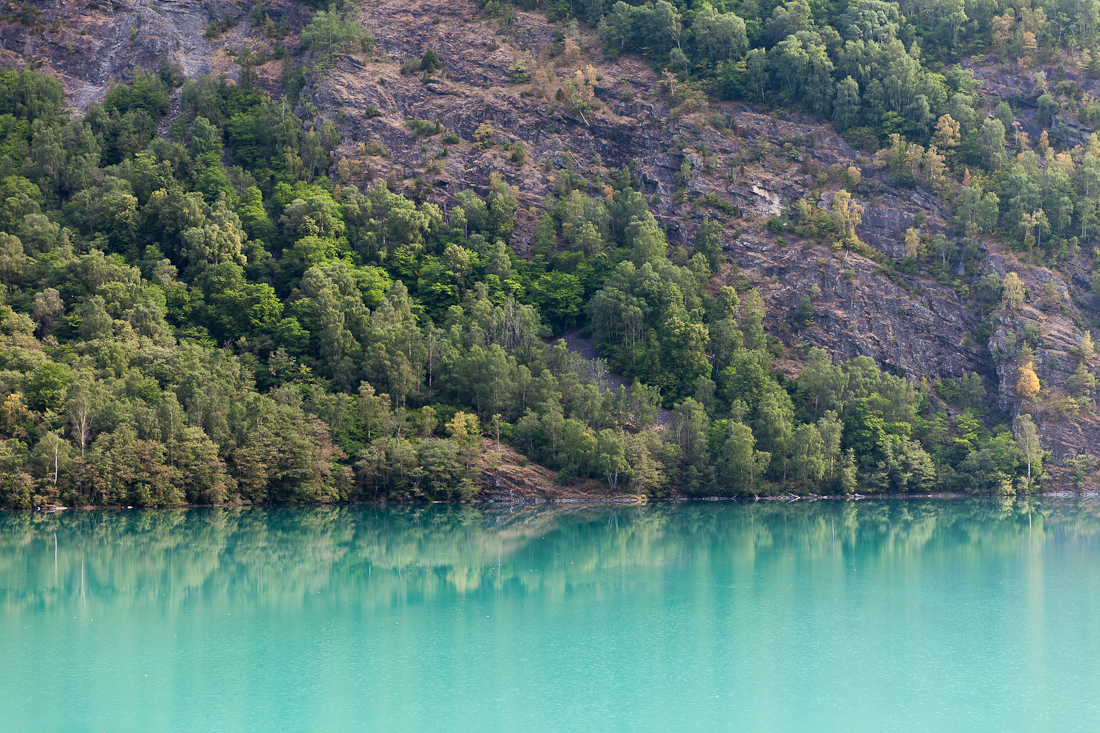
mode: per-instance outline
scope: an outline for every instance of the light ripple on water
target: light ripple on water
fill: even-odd
[[[885,730],[1094,730],[1100,713],[1100,513],[1095,502],[1014,500],[924,501],[788,504],[689,503],[676,505],[483,510],[468,506],[264,508],[0,515],[0,695],[4,731],[275,730],[529,731],[734,730],[880,731]]]

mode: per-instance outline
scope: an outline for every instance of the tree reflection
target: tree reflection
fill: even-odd
[[[795,564],[813,563],[817,573],[849,563],[908,565],[924,554],[947,551],[976,562],[1019,551],[1040,552],[1049,542],[1092,539],[1100,529],[1100,503],[1091,500],[1005,499],[1001,500],[710,503],[702,502],[640,506],[544,506],[490,509],[461,506],[255,508],[0,514],[0,607],[6,612],[52,607],[85,596],[127,605],[175,608],[194,603],[257,604],[294,611],[321,594],[331,602],[362,609],[473,594],[516,592],[553,603],[575,593],[609,596],[659,590],[663,578],[720,567],[778,577]]]

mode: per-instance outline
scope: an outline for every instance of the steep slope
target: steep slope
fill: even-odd
[[[826,348],[838,358],[864,354],[908,373],[943,377],[978,371],[994,377],[985,347],[963,342],[978,320],[949,289],[925,282],[921,298],[910,298],[915,279],[900,286],[876,274],[876,264],[855,254],[833,253],[819,246],[806,250],[783,246],[761,224],[784,206],[819,188],[814,175],[856,162],[857,154],[829,129],[809,122],[777,120],[732,103],[713,107],[730,121],[725,132],[707,126],[703,112],[672,121],[652,70],[632,59],[603,63],[591,36],[589,54],[573,63],[546,59],[554,30],[541,16],[517,12],[511,28],[512,42],[501,45],[492,21],[480,20],[474,2],[446,3],[422,0],[418,3],[382,2],[363,11],[364,22],[376,32],[381,61],[345,58],[313,93],[323,108],[341,112],[334,116],[352,158],[359,143],[382,141],[388,156],[366,159],[363,167],[375,176],[399,181],[421,179],[422,195],[446,207],[451,193],[468,187],[484,190],[492,170],[520,189],[525,206],[537,206],[562,168],[571,163],[590,178],[590,193],[617,168],[629,163],[673,244],[690,247],[699,222],[707,215],[724,221],[723,246],[740,271],[760,287],[774,313],[773,329],[816,283],[824,292],[816,326],[780,336],[791,347],[803,341]],[[858,234],[890,255],[897,255],[899,238],[916,216],[941,219],[941,204],[930,195],[916,199],[876,179],[856,197],[883,201],[869,205]],[[530,84],[507,84],[507,68],[522,59],[554,74],[556,84],[584,65],[593,63],[601,80],[595,94],[604,104],[587,123],[560,103],[533,96]],[[440,140],[418,138],[403,123],[410,118],[438,121],[461,136],[463,143],[449,147],[444,170],[431,171],[432,158],[443,148]],[[419,58],[429,48],[436,49],[448,70],[444,78],[424,83],[419,75],[403,75],[398,65],[407,58]],[[512,165],[498,147],[479,150],[472,142],[481,123],[493,125],[496,143],[524,143],[527,161]],[[782,155],[783,142],[813,140],[804,173]],[[689,200],[709,195],[745,213],[740,220]],[[512,246],[524,254],[530,241],[530,230],[516,234]],[[369,117],[367,109],[381,110],[382,116]],[[856,274],[849,280],[841,274],[849,268]],[[677,181],[687,164],[687,180]],[[762,146],[774,149],[759,156]]]
[[[988,342],[973,339],[982,320],[967,292],[882,266],[904,258],[904,234],[911,227],[955,237],[949,226],[952,206],[929,190],[899,187],[829,128],[801,115],[767,116],[739,103],[669,107],[676,92],[643,61],[626,56],[607,62],[592,31],[582,29],[572,49],[555,42],[555,26],[538,14],[515,12],[509,25],[480,13],[474,0],[380,0],[364,5],[359,16],[376,37],[376,53],[339,56],[333,69],[316,76],[306,91],[320,118],[333,120],[344,139],[339,153],[354,163],[353,182],[362,188],[382,179],[408,195],[449,207],[455,193],[469,187],[484,193],[493,171],[518,188],[524,210],[510,246],[528,256],[539,206],[561,170],[576,170],[596,196],[617,170],[628,164],[673,244],[689,249],[702,219],[716,217],[723,225],[722,243],[728,262],[714,284],[755,284],[770,306],[766,327],[783,344],[783,369],[794,376],[808,346],[821,346],[837,360],[862,355],[914,380],[958,378],[969,372],[980,374],[999,409],[1015,415],[1022,406],[1015,389],[1019,365],[998,355],[1029,324],[1039,329],[1035,365],[1049,398],[1033,409],[1044,442],[1057,461],[1094,452],[1100,443],[1100,422],[1090,410],[1064,400],[1077,361],[1070,355],[1094,320],[1096,303],[1083,265],[1071,279],[1023,262],[994,242],[983,243],[985,254],[975,271],[957,270],[972,292],[983,274],[1017,272],[1033,296],[1023,309],[996,316]],[[248,3],[126,2],[107,7],[60,2],[43,7],[38,22],[0,22],[3,56],[17,63],[38,62],[59,74],[76,109],[102,98],[111,79],[126,78],[136,66],[155,71],[163,59],[180,64],[187,75],[237,73],[227,50],[271,44],[248,20]],[[768,228],[767,221],[802,199],[829,211],[836,193],[847,188],[864,213],[855,231],[882,261]],[[559,98],[563,83],[592,65],[595,85],[591,112],[580,114]],[[268,3],[270,16],[287,19],[289,46],[312,11],[290,0]],[[978,68],[987,95],[1032,95],[1026,82]],[[445,68],[442,74],[403,73],[404,62],[436,50]],[[460,142],[444,145],[439,136],[418,136],[406,120],[431,120],[458,134]],[[817,287],[813,319],[796,328],[788,314]],[[279,94],[277,61],[261,68],[261,82]],[[204,35],[208,22],[228,19],[227,29],[215,39]],[[1040,311],[1036,306],[1051,281],[1059,300]],[[1030,112],[1020,112],[1023,128],[1039,131]]]
[[[876,263],[855,253],[833,252],[819,243],[797,248],[761,226],[769,216],[817,191],[841,188],[828,177],[855,164],[864,178],[852,198],[865,207],[857,235],[889,259],[902,259],[904,232],[920,219],[926,228],[947,233],[952,207],[929,190],[899,188],[828,128],[798,116],[770,117],[738,104],[714,103],[710,111],[724,115],[725,131],[707,125],[708,113],[686,114],[674,122],[653,70],[630,58],[607,64],[591,36],[581,36],[587,52],[572,62],[550,56],[553,28],[541,16],[517,12],[508,34],[499,33],[494,21],[480,17],[473,2],[420,2],[381,2],[364,10],[362,18],[375,31],[380,50],[378,60],[346,58],[313,91],[322,108],[335,111],[351,157],[360,142],[382,141],[387,154],[364,163],[372,175],[393,180],[419,180],[419,194],[446,207],[452,192],[469,187],[483,189],[492,170],[519,187],[526,205],[535,207],[569,159],[590,177],[590,193],[619,166],[630,164],[673,243],[689,248],[700,220],[707,215],[724,221],[723,246],[735,268],[720,277],[728,283],[745,277],[761,289],[774,316],[765,323],[788,347],[794,373],[801,347],[821,346],[838,359],[864,355],[911,377],[956,378],[968,372],[979,373],[1003,410],[1017,411],[1014,370],[994,363],[997,333],[988,345],[969,338],[981,319],[952,289],[920,277],[891,277]],[[595,92],[603,107],[586,122],[559,102],[534,95],[531,84],[508,84],[507,69],[521,59],[541,71],[552,70],[556,84],[590,62],[602,78]],[[1076,367],[1057,357],[1080,341],[1087,313],[1067,301],[1067,313],[1050,317],[1039,351],[1039,374],[1056,393]],[[1042,435],[1057,461],[1100,444],[1100,425],[1091,414],[1065,415],[1043,410],[1038,415]],[[443,145],[416,136],[402,123],[409,118],[434,120],[459,133],[464,143],[450,147],[444,170],[432,171],[431,160]],[[400,64],[429,50],[437,50],[448,72],[426,84],[419,75],[401,73]],[[481,150],[471,143],[482,122],[494,126],[496,143],[524,143],[527,161],[517,167],[497,147]],[[815,285],[822,289],[813,326],[789,331],[787,315]],[[1037,294],[1050,271],[1015,264],[1013,268]],[[701,203],[708,195],[744,213],[737,220]],[[518,232],[511,245],[523,254],[530,242],[530,229]],[[1070,301],[1087,302],[1087,280],[1070,289]],[[990,256],[980,270],[1005,273],[1004,260]],[[370,108],[384,112],[380,117],[367,116]]]
[[[31,63],[52,70],[64,84],[73,108],[80,110],[103,98],[110,82],[131,80],[136,67],[154,73],[165,63],[179,66],[187,77],[226,74],[231,80],[237,77],[237,66],[227,54],[227,49],[238,51],[249,45],[256,50],[270,44],[261,29],[254,27],[247,15],[253,4],[245,0],[216,0],[201,3],[190,0],[114,0],[102,3],[56,0],[39,4],[35,14],[29,2],[18,20],[13,15],[0,22],[0,60],[21,67]],[[269,16],[278,23],[285,20],[290,33],[284,42],[292,45],[297,39],[292,33],[308,21],[310,9],[290,0],[274,0],[266,4]],[[208,25],[220,21],[225,32],[207,34]]]

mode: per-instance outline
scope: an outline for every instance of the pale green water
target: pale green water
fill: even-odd
[[[486,511],[467,507],[266,509],[64,513],[61,517],[0,512],[0,731],[664,731],[1097,731],[1100,724],[1100,507],[1066,502],[912,501],[796,504],[765,503]]]

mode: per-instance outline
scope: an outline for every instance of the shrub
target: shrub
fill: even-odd
[[[522,165],[525,160],[525,148],[522,142],[517,142],[514,146],[509,160],[518,165]]]
[[[809,296],[804,296],[800,301],[794,310],[792,316],[795,324],[799,327],[804,327],[812,324],[815,316],[812,300]]]
[[[524,83],[528,81],[530,77],[524,61],[520,60],[511,65],[507,71],[509,83],[516,84]]]
[[[721,212],[730,217],[736,216],[736,210],[733,205],[713,193],[709,193],[705,195],[703,200],[704,204]]]
[[[439,134],[444,131],[442,125],[438,122],[432,122],[409,118],[405,123],[407,128],[417,136],[430,137]]]
[[[481,123],[475,132],[474,136],[476,141],[475,146],[479,150],[494,146],[492,138],[496,131],[493,126],[487,123]]]
[[[337,55],[344,52],[350,47],[357,47],[369,53],[374,47],[374,39],[356,19],[344,16],[334,10],[328,11],[321,10],[315,14],[309,25],[302,29],[300,37],[303,48],[313,52],[316,64],[323,67],[331,65]]]
[[[428,49],[424,54],[421,60],[419,69],[424,72],[430,74],[443,68],[439,57],[437,53],[434,49]]]

